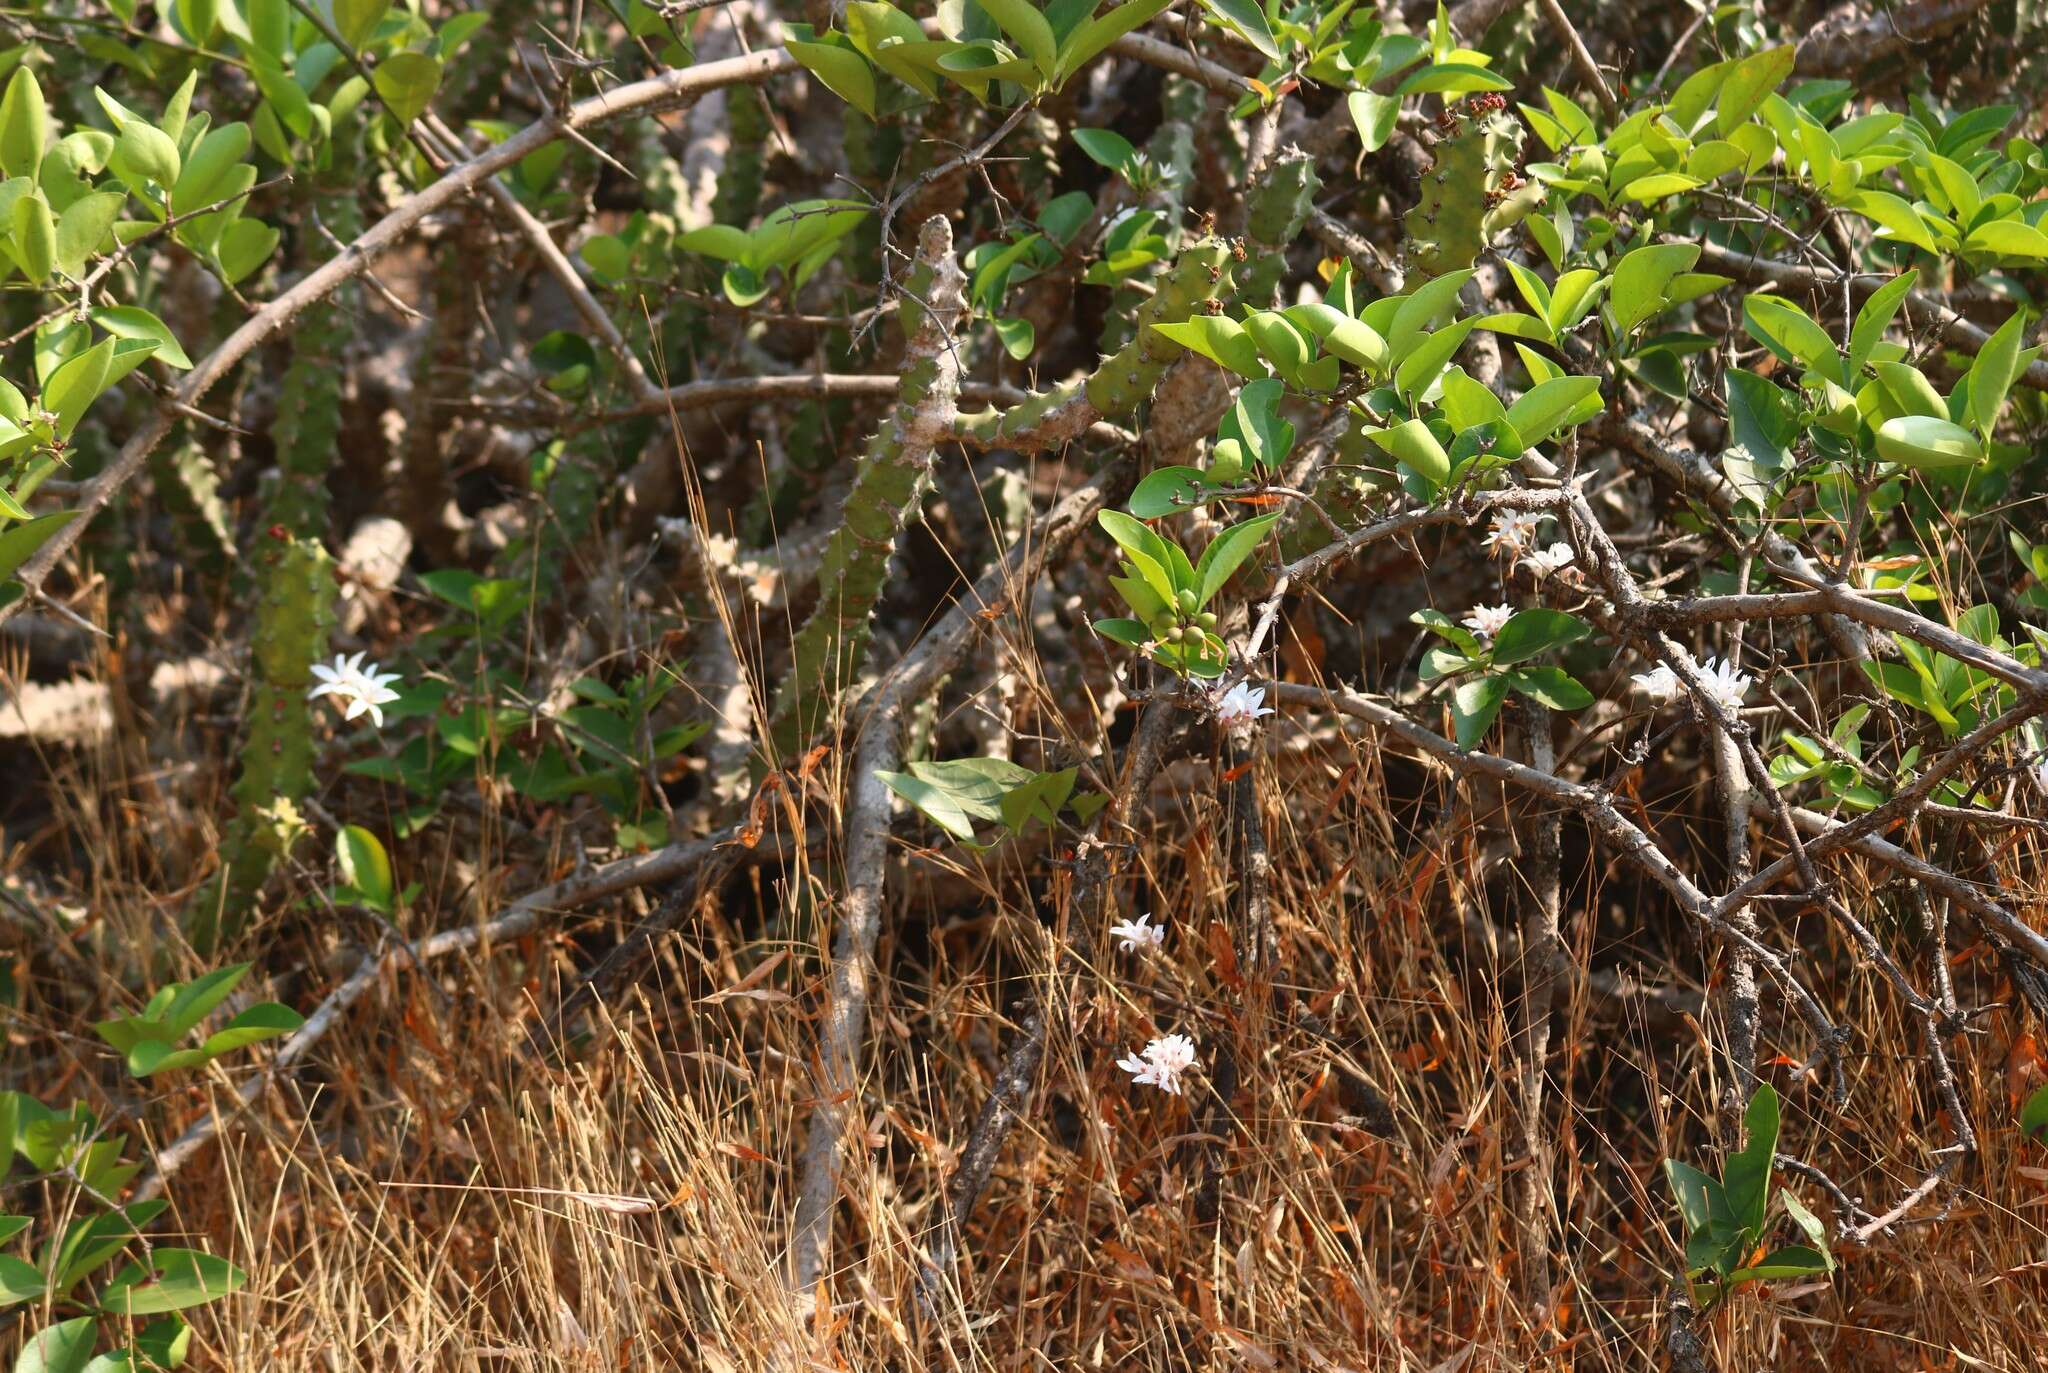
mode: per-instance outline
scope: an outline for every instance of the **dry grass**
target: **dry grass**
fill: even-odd
[[[1230,937],[1231,863],[1208,746],[1172,763],[1117,884],[1118,907],[1161,914],[1173,932],[1162,955],[1112,954],[1059,1025],[1029,1117],[1004,1152],[939,1320],[920,1315],[913,1287],[946,1180],[1024,997],[1043,990],[1061,932],[1063,868],[1038,846],[1001,850],[892,904],[861,1104],[866,1130],[844,1175],[835,1270],[813,1305],[786,1296],[784,1253],[810,1086],[839,835],[824,804],[778,817],[799,864],[745,871],[664,946],[658,968],[552,1063],[529,1055],[525,1037],[571,976],[648,905],[570,918],[541,937],[385,979],[297,1077],[172,1181],[167,1229],[248,1269],[247,1293],[198,1314],[204,1366],[240,1369],[1186,1369],[1454,1370],[1661,1367],[1665,1300],[1681,1244],[1659,1161],[1719,1157],[1717,1021],[1684,1010],[1721,972],[1649,886],[1565,821],[1566,936],[1577,972],[1559,1009],[1550,1074],[1561,1296],[1547,1308],[1524,1299],[1513,1201],[1524,1169],[1514,1091],[1519,802],[1461,794],[1414,762],[1307,718],[1283,718],[1259,767],[1282,947],[1274,980],[1324,1028],[1256,1011]],[[1984,1148],[1966,1178],[1892,1237],[1847,1254],[1835,1280],[1743,1290],[1708,1326],[1720,1368],[2039,1369],[2048,1314],[2048,1151],[2017,1138],[2013,1105],[2040,1061],[1995,963],[1967,947],[1952,960],[1962,1004],[1982,1007],[1959,1072]],[[189,870],[163,853],[203,839],[195,815],[159,790],[144,749],[51,756],[50,824],[10,862],[64,875],[55,835],[71,836],[69,881],[88,918],[79,951],[22,950],[35,974],[14,1036],[16,1084],[127,1109],[163,1138],[226,1103],[246,1064],[144,1101],[69,1029],[138,970],[115,951],[154,948]],[[1764,1041],[1788,1109],[1784,1147],[1881,1208],[1913,1185],[1944,1134],[1910,1034],[1887,992],[1814,913],[1779,907],[1765,916],[1857,1038],[1845,1111],[1798,1071],[1803,1030],[1774,1007]],[[474,918],[554,863],[489,807],[401,851],[430,885],[412,929]],[[1130,1088],[1113,1060],[1156,1032],[1236,1047],[1241,1078],[1227,1127],[1208,1133],[1206,1090],[1181,1099]],[[294,913],[257,932],[279,991],[310,1006],[367,934]],[[1667,768],[1631,799],[1673,853],[1712,866],[1712,800]],[[1841,867],[1842,890],[1904,956],[1931,957],[1883,875]],[[1997,859],[2011,890],[2039,903],[2040,836],[2019,830]],[[1027,715],[1052,723],[1045,683],[1028,670]],[[1217,1217],[1199,1219],[1203,1175],[1220,1164]],[[840,795],[840,752],[819,776],[818,796]],[[1612,994],[1617,969],[1663,995]],[[892,881],[934,865],[909,849]]]

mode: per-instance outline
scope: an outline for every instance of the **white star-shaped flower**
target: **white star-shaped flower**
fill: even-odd
[[[1660,701],[1669,701],[1680,693],[1682,686],[1671,666],[1660,662],[1651,671],[1633,675],[1631,679],[1637,689]]]
[[[1482,542],[1485,546],[1512,555],[1533,543],[1540,525],[1552,517],[1546,512],[1523,512],[1510,510],[1494,514],[1491,518],[1491,530]]]
[[[1459,622],[1482,639],[1491,639],[1503,628],[1515,612],[1512,607],[1505,605],[1492,606],[1476,606]]]
[[[345,721],[352,721],[365,714],[370,715],[374,726],[381,728],[383,720],[382,706],[398,700],[400,694],[390,689],[389,684],[400,680],[399,674],[381,674],[378,664],[365,662],[366,654],[358,653],[351,657],[338,653],[331,664],[313,664],[310,672],[320,682],[308,692],[308,700],[324,695],[332,695],[338,704],[346,704]]]
[[[1117,938],[1123,951],[1131,952],[1143,947],[1156,948],[1163,946],[1166,931],[1162,925],[1149,925],[1150,913],[1138,917],[1135,921],[1128,921],[1112,926],[1108,932],[1111,937]]]
[[[1520,565],[1530,569],[1539,580],[1559,571],[1573,563],[1575,556],[1572,546],[1562,541],[1557,541],[1542,549],[1533,550],[1521,559]]]
[[[1752,677],[1739,671],[1735,664],[1724,661],[1717,656],[1702,660],[1701,669],[1703,684],[1707,692],[1728,714],[1732,715],[1743,709],[1744,699],[1755,682]]]
[[[1273,709],[1263,706],[1265,688],[1252,688],[1246,683],[1240,682],[1225,693],[1215,707],[1216,717],[1220,722],[1231,723],[1240,720],[1253,720],[1275,713]]]
[[[1195,1063],[1195,1046],[1190,1038],[1176,1034],[1152,1040],[1146,1045],[1142,1055],[1130,1055],[1120,1060],[1116,1066],[1134,1075],[1133,1085],[1153,1085],[1172,1094],[1182,1094],[1181,1076]]]

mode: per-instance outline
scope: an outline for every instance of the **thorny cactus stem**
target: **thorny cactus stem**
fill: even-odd
[[[1009,408],[956,416],[951,424],[953,434],[984,448],[1000,447],[1022,452],[1043,451],[1076,438],[1098,420],[1126,417],[1150,396],[1168,366],[1184,351],[1156,333],[1152,326],[1183,322],[1218,296],[1224,285],[1229,249],[1220,239],[1208,238],[1184,250],[1153,296],[1139,310],[1133,340],[1102,361],[1092,375],[1032,395]]]
[[[777,693],[771,733],[780,754],[793,754],[815,733],[859,669],[867,641],[871,613],[882,588],[901,526],[911,517],[929,480],[935,445],[953,436],[961,363],[952,339],[965,310],[965,275],[955,258],[950,224],[935,215],[921,226],[916,264],[906,281],[900,315],[908,343],[897,406],[867,445],[820,566],[818,604],[795,638],[793,662]]]
[[[1270,306],[1287,269],[1287,249],[1301,236],[1322,185],[1315,169],[1315,157],[1292,145],[1281,150],[1261,169],[1247,202],[1246,233],[1252,257],[1239,298],[1245,303],[1262,309]]]
[[[313,662],[325,652],[332,616],[334,581],[331,560],[317,540],[296,538],[279,527],[262,565],[252,649],[250,724],[233,793],[239,809],[222,849],[222,865],[215,878],[200,889],[187,915],[188,938],[202,956],[239,935],[271,870],[289,851],[301,830],[296,804],[311,791],[313,746],[307,693]]]
[[[1447,135],[1433,148],[1434,164],[1422,180],[1420,201],[1403,221],[1409,240],[1403,252],[1413,287],[1425,279],[1471,265],[1493,239],[1522,220],[1543,199],[1543,186],[1520,175],[1518,168],[1524,137],[1523,126],[1498,96],[1481,96],[1444,112]]]

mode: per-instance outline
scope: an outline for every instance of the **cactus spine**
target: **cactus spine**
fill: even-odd
[[[1517,170],[1524,139],[1524,128],[1499,96],[1482,96],[1446,110],[1441,123],[1449,132],[1433,148],[1434,164],[1422,181],[1420,202],[1403,220],[1409,240],[1404,251],[1412,286],[1424,279],[1472,265],[1493,239],[1522,220],[1544,198],[1542,185],[1522,178]]]
[[[899,314],[908,345],[895,409],[869,441],[821,562],[819,602],[796,636],[792,665],[777,694],[771,733],[779,752],[793,754],[814,734],[856,673],[864,655],[871,611],[882,589],[900,528],[913,514],[929,478],[935,445],[951,436],[961,375],[953,336],[965,309],[965,276],[955,256],[950,225],[936,214],[921,226],[917,260],[906,284]]]

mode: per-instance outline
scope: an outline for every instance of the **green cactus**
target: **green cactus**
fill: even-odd
[[[151,460],[155,486],[161,506],[175,519],[178,536],[193,564],[207,573],[218,573],[230,566],[237,552],[231,519],[220,496],[220,477],[210,455],[188,436],[174,446],[159,451]]]
[[[908,343],[896,408],[870,440],[821,561],[819,602],[796,636],[792,664],[777,693],[771,733],[780,753],[794,754],[816,731],[858,671],[866,648],[870,615],[882,589],[900,528],[914,513],[929,478],[935,445],[951,435],[960,376],[953,335],[965,308],[965,276],[955,256],[950,225],[935,214],[921,228],[917,261],[906,282],[898,315]]]
[[[1287,267],[1286,252],[1303,231],[1321,186],[1312,155],[1290,145],[1266,162],[1248,196],[1246,226],[1250,261],[1238,299],[1263,309],[1270,306]]]
[[[727,109],[729,144],[713,200],[713,219],[720,223],[745,225],[752,222],[760,203],[770,127],[761,94],[747,86],[728,92]]]
[[[266,878],[297,838],[297,805],[313,788],[311,712],[307,697],[312,664],[325,654],[333,618],[334,580],[331,561],[319,542],[278,531],[259,556],[259,593],[251,646],[250,726],[241,751],[239,776],[232,790],[239,809],[223,845],[220,871],[195,896],[186,916],[187,935],[196,950],[206,955],[242,932]]]
[[[1222,241],[1210,237],[1184,250],[1152,296],[1136,312],[1136,337],[1113,355],[1102,360],[1092,375],[1036,393],[1009,407],[956,416],[951,426],[955,436],[983,448],[1003,447],[1038,452],[1078,436],[1096,419],[1128,417],[1150,395],[1167,367],[1184,351],[1153,332],[1149,326],[1182,322],[1214,300],[1225,287],[1230,250]]]
[[[277,466],[275,482],[268,491],[263,508],[263,525],[279,525],[297,537],[315,538],[328,527],[328,477],[338,450],[346,347],[355,329],[353,289],[346,288],[303,311],[292,337],[292,357],[284,372],[271,433]],[[341,242],[350,242],[362,232],[361,210],[351,182],[332,184],[323,176],[320,185],[308,186],[307,204],[315,208],[332,234]],[[346,178],[351,174],[343,166],[334,175]]]
[[[1497,236],[1521,221],[1543,199],[1543,187],[1518,173],[1525,128],[1497,97],[1482,97],[1448,113],[1457,130],[1434,146],[1434,165],[1422,180],[1420,203],[1403,219],[1408,241],[1403,252],[1411,284],[1471,265]]]

